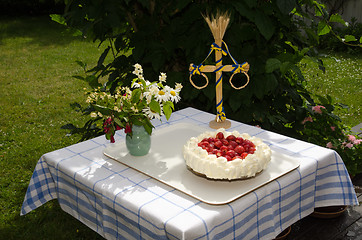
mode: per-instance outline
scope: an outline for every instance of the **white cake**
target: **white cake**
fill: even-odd
[[[237,131],[229,132],[222,128],[214,132],[206,132],[199,135],[199,136],[190,138],[184,146],[183,150],[183,154],[187,167],[192,171],[197,174],[203,175],[207,178],[225,180],[244,179],[253,177],[258,173],[264,170],[267,166],[271,159],[271,151],[268,145],[262,142],[260,138],[254,137],[250,137],[250,135],[245,133],[241,134]],[[215,142],[220,141],[224,144],[220,148],[220,143]],[[221,139],[227,140],[228,144],[224,141]],[[223,146],[227,146],[226,150]],[[233,149],[235,152],[229,151]],[[243,153],[243,149],[247,153]],[[238,147],[238,146],[242,146],[243,148]]]

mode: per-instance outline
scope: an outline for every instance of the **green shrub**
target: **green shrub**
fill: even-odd
[[[299,132],[301,139],[325,147],[336,150],[343,160],[351,176],[354,176],[362,171],[362,140],[357,138],[356,136],[351,133],[351,129],[345,126],[341,121],[339,117],[333,114],[334,108],[331,97],[326,97],[318,96],[318,97],[322,105],[308,105],[308,112],[307,116],[302,123],[305,126]]]
[[[206,13],[214,13],[212,9],[228,10],[231,14],[231,22],[224,38],[234,58],[241,63],[247,60],[251,67],[249,74],[252,81],[245,89],[238,91],[230,87],[225,76],[224,85],[224,106],[227,117],[251,124],[259,124],[265,128],[284,132],[286,124],[292,127],[298,127],[306,112],[303,103],[305,98],[312,101],[308,93],[303,87],[304,78],[297,64],[305,54],[312,55],[309,39],[318,37],[306,28],[308,36],[302,35],[299,29],[305,26],[303,21],[296,21],[291,12],[294,8],[302,14],[302,4],[293,0],[285,1],[233,1],[166,1],[162,1],[96,1],[70,1],[64,16],[68,25],[82,30],[85,35],[112,44],[101,57],[96,67],[92,69],[95,77],[108,75],[107,87],[112,88],[121,83],[129,83],[131,77],[129,73],[135,63],[141,63],[148,75],[155,77],[157,72],[165,71],[173,82],[184,82],[183,98],[185,105],[195,107],[210,112],[215,112],[215,87],[211,84],[201,92],[188,83],[188,67],[190,63],[200,63],[206,56],[213,41],[213,37],[201,14]],[[114,54],[114,61],[106,65],[102,63],[107,54]],[[123,51],[133,51],[129,57],[122,55]],[[224,64],[232,63],[229,59],[225,59]],[[208,79],[215,79],[212,74]]]
[[[182,92],[183,106],[191,106],[215,114],[215,86],[211,84],[201,91],[194,88],[189,82],[189,63],[200,64],[210,51],[210,46],[214,41],[211,33],[201,14],[214,14],[218,11],[227,11],[232,17],[224,38],[234,58],[240,63],[246,61],[251,65],[249,75],[251,80],[247,87],[238,91],[232,88],[227,82],[230,75],[224,74],[223,99],[226,117],[303,139],[304,119],[309,113],[307,103],[314,107],[314,101],[305,87],[305,79],[299,67],[300,61],[306,56],[320,64],[320,68],[324,69],[320,61],[314,57],[317,53],[314,47],[319,44],[319,35],[327,34],[330,30],[330,21],[344,22],[338,15],[330,19],[324,7],[316,1],[306,0],[278,0],[274,1],[262,0],[230,0],[226,1],[184,0],[139,0],[135,1],[123,0],[96,1],[76,0],[67,2],[66,11],[63,16],[53,16],[54,20],[80,30],[86,36],[109,45],[100,57],[96,66],[91,69],[86,69],[86,77],[77,76],[89,82],[92,88],[101,86],[100,79],[106,77],[103,87],[111,92],[119,85],[128,85],[133,77],[131,72],[135,63],[141,63],[147,76],[154,80],[159,72],[167,72],[169,84],[180,82],[184,87]],[[321,19],[314,30],[307,25],[305,19],[310,19],[307,10],[311,8],[315,9],[315,14]],[[89,133],[89,129],[94,131],[93,119],[82,128],[72,128],[77,132]],[[223,59],[223,64],[232,64],[231,59]],[[208,77],[214,81],[215,77],[211,73]],[[104,60],[109,56],[113,59],[108,62]],[[214,64],[211,59],[205,64]],[[240,78],[238,84],[243,84]],[[84,67],[85,63],[79,63]]]
[[[344,44],[341,44],[338,38],[334,37],[332,33],[328,33],[328,34],[320,37],[320,43],[318,46],[319,49],[330,50],[334,51],[343,52],[347,51],[347,52],[355,54],[359,54],[362,53],[362,48],[358,47],[349,46]],[[362,23],[358,23],[356,19],[357,18],[352,18],[348,25],[349,26],[343,26],[339,24],[335,26],[335,33],[339,35],[340,36],[362,36]]]

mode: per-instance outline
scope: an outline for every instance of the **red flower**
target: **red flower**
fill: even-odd
[[[119,126],[120,125],[115,124],[116,126],[116,130],[121,130],[123,128]]]
[[[132,131],[131,125],[128,123],[127,123],[124,131],[126,134],[129,133],[133,132]]]
[[[110,138],[110,142],[113,143],[115,142],[114,135],[111,135]]]

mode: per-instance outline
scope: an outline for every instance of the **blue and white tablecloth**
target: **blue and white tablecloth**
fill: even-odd
[[[162,183],[104,156],[103,151],[109,144],[104,136],[99,137],[43,155],[37,163],[22,206],[21,215],[26,214],[50,200],[57,198],[62,209],[76,218],[107,239],[239,239],[272,239],[289,226],[304,217],[312,213],[315,207],[335,205],[358,205],[358,200],[343,161],[335,151],[237,122],[231,120],[232,124],[228,131],[235,130],[261,138],[274,150],[300,160],[300,167],[270,183],[230,203],[218,206],[205,204]],[[169,121],[154,122],[156,129],[181,122],[187,122],[207,127],[210,120],[214,119],[213,115],[191,108],[174,112]],[[124,137],[123,130],[116,133],[116,141],[123,141]]]

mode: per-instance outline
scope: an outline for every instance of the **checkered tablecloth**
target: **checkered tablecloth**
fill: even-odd
[[[335,151],[237,122],[233,121],[229,131],[234,130],[262,138],[272,149],[300,160],[300,167],[262,187],[228,204],[215,206],[201,202],[151,178],[104,156],[103,151],[109,144],[103,136],[80,143],[43,155],[37,164],[30,182],[21,211],[21,215],[26,214],[50,200],[57,198],[62,209],[76,218],[107,239],[251,239],[272,239],[289,226],[312,212],[315,207],[335,205],[357,205],[358,203],[354,189],[343,161]],[[206,127],[210,120],[215,119],[213,115],[191,108],[187,108],[173,113],[169,121],[155,122],[156,129],[181,122],[187,122]],[[123,131],[117,131],[116,141],[123,141],[124,137]]]

